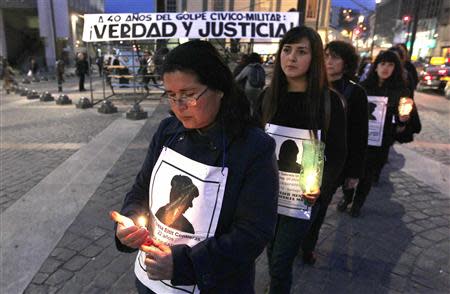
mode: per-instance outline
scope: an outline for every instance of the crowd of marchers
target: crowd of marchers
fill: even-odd
[[[342,189],[343,198],[339,199],[336,209],[355,218],[364,213],[364,205],[373,185],[377,184],[394,142],[406,143],[412,141],[421,128],[419,115],[413,99],[418,80],[416,71],[408,59],[406,47],[400,44],[380,53],[370,62],[360,64],[357,52],[351,44],[341,41],[333,41],[324,45],[318,33],[309,27],[301,26],[290,29],[281,39],[273,63],[273,71],[268,84],[261,58],[256,52],[244,57],[233,72],[217,50],[207,41],[189,41],[165,53],[161,64],[153,68],[150,53],[145,53],[139,66],[146,86],[156,73],[162,80],[171,115],[162,121],[154,134],[141,168],[124,200],[121,210],[110,214],[115,223],[115,238],[118,251],[137,252],[135,268],[136,286],[139,293],[254,293],[255,261],[266,247],[270,279],[268,293],[291,293],[294,258],[300,253],[306,264],[313,265],[316,260],[315,247],[332,198],[338,189]],[[311,190],[300,188],[300,182],[285,180],[303,176],[306,170],[304,159],[308,146],[315,146],[323,160],[318,187]],[[88,73],[86,57],[79,55],[77,65],[80,92],[84,90],[84,75]],[[8,89],[13,74],[6,63],[2,74]]]

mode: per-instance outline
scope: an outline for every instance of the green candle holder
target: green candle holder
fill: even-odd
[[[323,172],[324,164],[324,154],[325,144],[318,140],[303,140],[302,143],[303,150],[302,155],[302,159],[301,163],[302,167],[300,174],[299,182],[302,192],[306,194],[313,193],[319,191],[322,181]]]

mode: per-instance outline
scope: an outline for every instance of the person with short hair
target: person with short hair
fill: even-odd
[[[254,293],[255,261],[272,237],[275,226],[278,189],[278,175],[274,140],[263,131],[251,117],[249,103],[235,83],[230,70],[217,51],[209,42],[196,40],[179,45],[167,54],[162,69],[162,76],[166,92],[164,96],[171,109],[172,116],[162,121],[153,137],[145,160],[132,188],[127,194],[120,212],[123,218],[116,217],[116,243],[119,250],[128,252],[140,249],[135,264],[138,293]],[[184,231],[170,226],[182,215],[192,226],[193,230]],[[149,214],[148,230],[137,225],[137,217]],[[163,214],[161,206],[168,216],[163,218]],[[145,241],[151,237],[151,246]],[[175,190],[181,194],[175,198]]]

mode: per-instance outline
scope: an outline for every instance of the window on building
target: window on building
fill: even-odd
[[[166,11],[169,12],[177,12],[177,1],[175,0],[166,0]]]
[[[218,1],[214,1],[214,3],[213,7],[214,11],[224,11],[224,0],[216,0]]]

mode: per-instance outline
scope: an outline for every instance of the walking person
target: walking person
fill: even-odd
[[[377,180],[387,160],[390,148],[393,144],[396,133],[400,133],[404,131],[409,119],[409,115],[400,116],[398,110],[400,97],[410,97],[410,92],[406,84],[402,65],[398,56],[395,52],[389,50],[380,53],[376,58],[366,80],[361,83],[367,94],[369,99],[369,127],[373,129],[369,136],[366,157],[365,171],[360,179],[356,189],[350,213],[352,217],[358,217],[372,186],[373,182]],[[345,203],[350,204],[350,198]]]
[[[156,86],[157,82],[154,75],[154,71],[155,69],[153,61],[149,51],[145,51],[143,56],[140,60],[140,63],[139,72],[142,76],[142,82],[147,93],[148,94],[149,93],[149,89],[148,85],[151,79]]]
[[[139,249],[135,265],[138,293],[254,293],[255,261],[273,235],[276,218],[276,202],[278,191],[278,175],[274,154],[275,142],[251,120],[249,104],[237,87],[230,71],[215,48],[209,42],[196,40],[179,45],[168,54],[162,68],[165,96],[174,115],[162,121],[151,142],[146,158],[131,190],[127,194],[120,214],[113,213],[113,219],[118,223],[116,231],[116,243],[119,250],[130,252]],[[137,218],[143,215],[149,215],[148,230],[137,225]],[[179,219],[184,225],[174,226]]]
[[[37,76],[39,70],[39,66],[35,58],[36,57],[31,57],[30,60],[29,70],[27,76],[34,80]]]
[[[248,65],[242,69],[242,70],[234,79],[239,83],[244,82],[244,90],[247,98],[250,102],[252,114],[256,106],[257,100],[263,89],[265,84],[266,75],[263,66],[261,65],[262,61],[261,56],[257,53],[254,52],[249,55],[248,60]]]
[[[103,76],[104,62],[104,56],[100,54],[96,59],[96,63],[98,67],[99,75],[101,77]]]
[[[79,78],[79,91],[86,91],[84,84],[85,80],[85,75],[88,74],[89,70],[89,65],[84,54],[80,52],[77,56],[76,67],[76,73]]]
[[[344,197],[338,205],[338,211],[344,211],[352,198],[359,180],[363,175],[368,136],[368,101],[364,89],[353,81],[356,77],[356,71],[358,63],[358,56],[354,46],[349,43],[342,41],[334,41],[325,46],[325,63],[328,79],[335,90],[340,93],[345,102],[347,122],[347,156],[345,164],[336,186],[333,192],[327,200],[322,196],[320,209],[317,217],[313,223],[302,245],[303,253],[303,261],[307,264],[314,264],[316,260],[316,256],[314,251],[319,235],[320,230],[326,215],[327,209],[337,188],[341,185]]]
[[[65,64],[63,59],[61,57],[56,63],[56,75],[58,87],[58,92],[62,92],[63,90],[62,85],[64,81]]]
[[[10,94],[11,88],[14,83],[14,72],[12,68],[9,64],[9,63],[5,58],[3,61],[2,77],[4,82],[3,83],[3,88],[6,92],[6,94]]]
[[[322,41],[318,33],[309,27],[301,26],[292,29],[286,33],[280,42],[274,65],[274,71],[272,79],[262,98],[260,109],[261,122],[272,136],[277,139],[277,151],[287,137],[296,143],[298,150],[303,150],[307,144],[318,138],[325,146],[324,154],[326,158],[320,188],[311,192],[299,190],[297,178],[299,174],[293,171],[287,172],[280,170],[280,191],[278,199],[278,219],[274,237],[268,245],[267,250],[270,279],[270,293],[290,293],[292,281],[292,271],[293,263],[302,242],[315,218],[320,207],[322,198],[327,199],[334,190],[336,181],[341,172],[345,160],[346,148],[346,128],[344,107],[338,95],[329,88],[326,74]],[[295,148],[290,148],[297,154],[296,158],[299,164],[304,155]],[[301,171],[303,167],[298,167],[296,171]],[[295,179],[290,181],[285,179]]]

